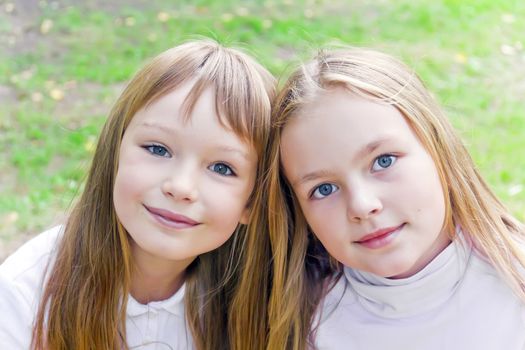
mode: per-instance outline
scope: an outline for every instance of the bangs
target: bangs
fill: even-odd
[[[271,103],[275,87],[275,80],[269,72],[249,56],[237,50],[223,47],[214,41],[199,41],[186,43],[169,50],[153,59],[144,69],[140,71],[129,85],[131,88],[127,100],[132,102],[127,114],[130,119],[138,110],[147,106],[171,91],[190,81],[195,82],[181,107],[182,117],[186,120],[190,120],[195,104],[206,88],[212,88],[215,99],[215,111],[221,125],[232,131],[244,141],[253,145],[259,156],[267,143],[270,125]]]
[[[244,141],[254,145],[260,154],[261,146],[265,145],[270,124],[271,102],[271,96],[273,89],[273,82],[271,77],[255,62],[248,57],[237,52],[233,54],[226,52],[224,48],[220,48],[210,54],[196,72],[194,76],[195,82],[182,107],[183,116],[189,120],[191,113],[197,101],[205,89],[209,88],[213,90],[215,98],[215,111],[222,126],[231,130]]]

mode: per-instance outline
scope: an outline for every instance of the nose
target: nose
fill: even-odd
[[[382,202],[378,196],[369,188],[367,188],[365,184],[361,184],[353,188],[348,195],[347,206],[347,216],[350,221],[358,223],[380,213],[383,209]]]
[[[191,166],[187,165],[185,166],[179,166],[166,177],[162,185],[162,192],[166,195],[177,201],[192,202],[196,201],[198,197],[198,179],[197,172]]]

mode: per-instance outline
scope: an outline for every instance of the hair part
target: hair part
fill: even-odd
[[[270,139],[270,183],[268,192],[272,194],[268,206],[272,211],[278,210],[284,213],[271,220],[270,229],[274,258],[274,287],[270,301],[270,316],[271,328],[268,348],[304,349],[312,346],[315,329],[315,313],[323,297],[341,271],[340,264],[335,263],[310,230],[296,198],[283,174],[280,163],[280,137],[283,129],[292,118],[299,118],[304,108],[315,101],[319,94],[341,87],[354,94],[378,103],[391,105],[400,111],[434,161],[442,185],[446,206],[444,228],[453,240],[456,226],[460,228],[479,253],[487,257],[521,299],[525,300],[522,272],[525,267],[525,258],[521,248],[525,240],[525,228],[509,212],[491,191],[479,173],[467,150],[441,109],[417,75],[410,68],[391,56],[370,49],[348,48],[320,51],[314,59],[293,72],[275,100],[272,117],[272,133]]]
[[[148,63],[133,77],[113,107],[102,130],[83,192],[70,214],[53,264],[49,266],[48,278],[38,310],[33,330],[32,349],[127,349],[125,326],[127,301],[133,264],[127,233],[118,219],[113,204],[113,187],[118,168],[118,156],[122,138],[132,118],[140,110],[188,81],[195,82],[182,107],[184,117],[190,118],[193,107],[205,89],[212,88],[215,95],[215,106],[219,121],[253,146],[261,160],[267,142],[270,126],[270,111],[275,85],[274,79],[270,73],[249,56],[236,49],[227,48],[211,40],[188,42],[163,52]],[[233,236],[219,248],[199,256],[187,269],[186,315],[197,349],[229,349],[228,333],[232,338],[239,337],[237,330],[228,325],[229,310],[238,281],[237,270],[247,257],[240,253],[247,238],[246,226],[240,224]],[[257,180],[261,178],[262,170],[258,165]]]

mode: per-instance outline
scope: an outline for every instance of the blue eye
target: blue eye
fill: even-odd
[[[379,156],[375,159],[371,169],[374,171],[380,171],[390,167],[396,162],[397,158],[398,157],[393,155],[387,154]]]
[[[223,163],[214,163],[208,168],[212,171],[224,176],[230,176],[235,175],[235,174],[231,168],[227,165]]]
[[[147,145],[142,148],[144,148],[149,152],[154,155],[161,157],[171,157],[170,153],[168,151],[164,146],[158,145]]]
[[[323,183],[315,188],[311,196],[312,197],[316,199],[321,199],[326,197],[337,191],[339,187],[333,184],[327,183]]]

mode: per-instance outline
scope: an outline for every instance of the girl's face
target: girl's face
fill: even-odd
[[[248,215],[247,203],[254,185],[257,163],[257,155],[255,149],[229,130],[220,125],[215,110],[215,96],[211,89],[206,89],[197,102],[189,119],[185,122],[179,109],[193,84],[186,84],[167,94],[136,113],[124,134],[120,150],[118,168],[114,188],[114,205],[118,217],[130,236],[134,255],[140,254],[150,258],[183,262],[188,264],[198,255],[218,248],[232,235],[239,222],[246,223]]]
[[[385,277],[401,278],[409,276],[424,268],[449,242],[448,236],[443,230],[445,211],[444,195],[435,164],[399,111],[394,107],[381,104],[353,95],[341,88],[335,88],[321,95],[301,110],[296,117],[292,118],[283,130],[281,144],[281,156],[284,173],[295,193],[309,226],[331,255],[346,266]]]

